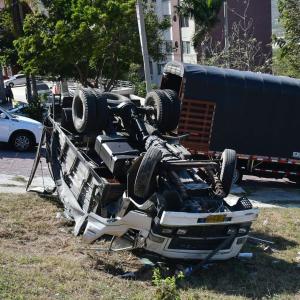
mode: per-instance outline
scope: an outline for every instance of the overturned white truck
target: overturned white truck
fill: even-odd
[[[179,142],[187,136],[180,136],[176,134],[181,108],[181,101],[173,90],[156,90],[147,94],[145,105],[141,106],[126,97],[93,89],[79,88],[73,98],[64,98],[61,103],[54,105],[46,121],[43,136],[36,159],[29,185],[34,175],[40,156],[41,144],[46,143],[46,155],[57,190],[58,195],[64,206],[66,215],[75,221],[75,235],[82,234],[85,241],[92,243],[108,235],[112,236],[112,249],[129,249],[140,248],[167,258],[224,260],[237,256],[246,241],[252,221],[256,219],[258,212],[245,197],[238,198],[236,203],[230,205],[225,200],[229,194],[236,165],[236,154],[234,150],[225,149],[220,160],[198,160]]]

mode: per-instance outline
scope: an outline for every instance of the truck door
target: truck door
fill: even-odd
[[[0,108],[0,142],[8,142],[10,134],[10,120],[8,116],[7,116],[5,112],[3,112]]]

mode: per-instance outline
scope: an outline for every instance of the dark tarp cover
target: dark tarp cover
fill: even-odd
[[[219,68],[210,66],[184,64],[181,68],[181,77],[185,77],[184,94],[184,99],[204,100],[216,103],[216,108],[211,141],[210,150],[222,151],[226,148],[231,148],[242,154],[259,155],[283,157],[293,157],[293,152],[300,152],[300,80],[281,76]],[[167,65],[164,72],[171,68]]]

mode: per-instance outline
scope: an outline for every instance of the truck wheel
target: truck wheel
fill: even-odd
[[[236,169],[237,158],[236,155],[236,151],[229,149],[224,149],[226,150],[222,153],[222,157],[221,159],[222,163],[221,168],[220,179],[225,195],[226,198],[230,192],[233,181],[234,174]]]
[[[233,180],[233,184],[239,184],[241,183],[243,178],[243,174],[241,170],[237,168],[236,168],[234,173]]]
[[[73,100],[72,107],[72,116],[75,129],[80,133],[88,133],[95,129],[95,125],[97,121],[96,114],[96,98],[91,89],[81,88],[75,95]]]
[[[34,139],[31,134],[30,134],[26,132],[18,132],[13,135],[10,141],[10,143],[15,150],[20,152],[24,152],[28,151],[32,149],[34,145]]]
[[[143,158],[143,159],[137,173],[134,186],[134,194],[138,197],[145,199],[149,196],[149,193],[151,189],[151,185],[154,171],[155,171],[157,164],[161,161],[162,155],[161,151],[158,148],[154,147],[150,147]]]
[[[175,130],[178,126],[180,117],[181,109],[181,102],[179,98],[177,93],[173,90],[169,89],[164,89],[166,90],[163,90],[168,96],[170,99],[172,103],[172,120],[173,126],[169,126],[172,127],[174,128],[170,130]]]
[[[157,123],[158,129],[163,132],[170,131],[174,130],[177,126],[178,125],[174,126],[174,122],[172,112],[173,114],[173,107],[172,102],[170,98],[167,93],[162,90],[155,90],[153,91],[148,93],[146,97],[145,104],[145,106],[150,106],[154,108],[154,113],[155,119]]]
[[[101,96],[106,97],[107,101],[107,103],[111,105],[116,106],[124,102],[127,102],[131,100],[126,97],[115,93],[105,92],[101,94],[103,95]]]
[[[74,125],[72,115],[72,108],[63,108],[62,110],[61,123],[61,127],[72,133],[76,131]]]
[[[107,128],[109,120],[109,115],[107,99],[106,95],[99,90],[95,89],[93,91],[96,97],[96,107],[97,113],[96,111],[97,119],[96,123],[97,129],[98,131],[104,130]]]

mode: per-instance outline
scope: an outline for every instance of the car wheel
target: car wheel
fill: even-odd
[[[12,88],[14,87],[14,83],[12,82],[8,84],[10,85],[9,86]]]
[[[33,139],[31,135],[27,133],[19,132],[21,133],[17,133],[12,137],[11,142],[11,144],[15,150],[20,152],[24,152],[28,151],[32,149],[34,144]]]
[[[236,151],[229,149],[224,149],[226,150],[222,153],[221,162],[222,160],[220,176],[220,180],[222,184],[223,190],[226,198],[230,192],[233,181],[234,175],[236,169],[236,165],[237,161]]]

